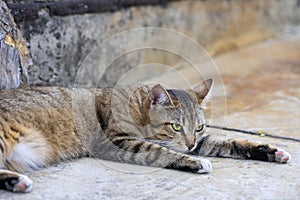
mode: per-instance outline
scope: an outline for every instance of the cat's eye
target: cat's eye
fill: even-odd
[[[205,126],[203,123],[202,125],[200,125],[196,128],[196,132],[200,132],[204,130]]]
[[[171,126],[173,130],[177,132],[181,130],[182,128],[182,126],[180,124],[172,123]]]

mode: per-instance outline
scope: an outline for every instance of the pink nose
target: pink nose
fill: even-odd
[[[190,150],[194,148],[195,144],[192,144],[188,146],[188,150]]]

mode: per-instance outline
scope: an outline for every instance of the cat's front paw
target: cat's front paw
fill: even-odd
[[[275,161],[281,163],[286,163],[290,161],[291,159],[291,155],[286,151],[281,149],[277,149],[277,151],[275,153]]]
[[[210,161],[206,159],[202,159],[200,163],[200,168],[197,173],[208,173],[212,171],[212,165]]]

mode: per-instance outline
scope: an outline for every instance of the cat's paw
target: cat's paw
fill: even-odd
[[[9,178],[6,180],[5,181],[6,189],[11,191],[14,192],[26,193],[32,191],[33,185],[33,183],[27,176],[19,174],[18,177],[12,178],[14,177]]]
[[[275,153],[275,161],[281,163],[286,163],[290,161],[291,159],[291,155],[286,151],[281,149],[277,149],[277,151]]]
[[[200,163],[200,168],[197,173],[208,173],[212,171],[212,165],[210,161],[206,159],[202,159]]]

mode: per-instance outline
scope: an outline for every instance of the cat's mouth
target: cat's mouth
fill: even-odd
[[[188,151],[187,153],[193,152],[197,147],[197,143],[194,144],[187,147]]]

